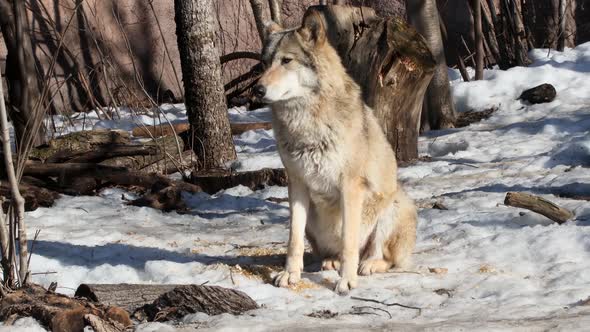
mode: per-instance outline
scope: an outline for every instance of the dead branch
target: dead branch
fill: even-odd
[[[152,126],[143,126],[135,127],[132,131],[132,135],[135,137],[143,137],[147,138],[152,137],[158,137],[184,133],[190,129],[190,125],[187,121],[182,123],[176,123],[171,125],[165,124],[158,125]]]
[[[525,193],[517,192],[507,192],[505,199],[504,204],[510,206],[527,209],[540,214],[560,224],[562,224],[574,217],[574,214],[570,211],[555,204],[541,197]]]
[[[256,122],[252,123],[234,123],[230,124],[233,136],[234,135],[239,135],[247,131],[254,130],[260,130],[258,129],[268,130],[272,129],[272,123],[270,122]]]
[[[284,169],[271,169],[267,168],[262,170],[233,173],[228,171],[210,172],[205,174],[197,172],[193,172],[190,182],[199,186],[204,191],[211,194],[215,193],[223,189],[230,188],[240,185],[246,186],[253,190],[257,190],[266,186],[287,186],[288,182],[287,175]]]
[[[262,1],[263,0],[250,0],[251,7],[252,9],[255,22],[260,39],[263,42],[265,39],[265,27],[264,23],[268,20],[267,19],[264,14],[264,5]]]
[[[221,56],[220,59],[221,64],[223,64],[227,62],[236,60],[241,59],[249,59],[253,60],[260,61],[261,57],[259,53],[247,51],[238,51]]]
[[[282,11],[282,0],[269,0],[269,5],[271,17],[272,21],[273,21],[279,25],[282,25],[282,15],[281,17]]]
[[[35,285],[31,285],[14,292],[10,293],[3,297],[0,303],[0,320],[4,321],[10,317],[16,315],[20,317],[33,317],[43,325],[49,328],[53,331],[83,331],[86,324],[84,316],[89,314],[94,315],[105,321],[112,321],[124,327],[128,327],[132,325],[129,314],[119,308],[90,303],[85,300],[71,298],[67,296],[50,292],[39,286]]]
[[[418,310],[418,315],[420,315],[422,311],[422,308],[411,306],[406,305],[395,302],[396,303],[385,303],[385,301],[380,301],[372,299],[357,297],[351,296],[351,299],[356,300],[370,302],[384,305],[389,307],[392,306],[396,306],[408,309],[411,309]]]
[[[153,126],[135,127],[132,132],[134,137],[157,137],[171,135],[175,132],[179,134],[186,132],[190,129],[190,125],[187,123],[177,123],[172,125],[172,127],[166,124]],[[239,135],[249,130],[254,130],[261,129],[268,130],[272,128],[272,123],[268,122],[255,122],[251,123],[230,123],[231,131],[233,135]]]

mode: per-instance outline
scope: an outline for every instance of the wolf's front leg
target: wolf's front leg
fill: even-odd
[[[303,266],[304,244],[305,229],[309,210],[309,191],[303,182],[290,175],[288,188],[290,211],[290,231],[288,249],[285,270],[278,274],[274,281],[275,286],[282,287],[286,287],[290,285],[299,283]]]
[[[341,254],[341,267],[340,271],[341,279],[336,283],[335,291],[342,295],[347,294],[351,289],[356,288],[358,278],[357,273],[359,261],[359,235],[362,216],[362,207],[364,195],[364,189],[360,179],[344,179],[342,188],[341,201],[341,207],[343,215],[342,232],[343,247]]]

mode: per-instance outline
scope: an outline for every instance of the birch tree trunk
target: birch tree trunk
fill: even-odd
[[[19,255],[19,266],[18,273],[21,286],[26,283],[28,272],[28,256],[26,230],[24,222],[24,209],[25,201],[19,190],[18,181],[13,160],[6,108],[5,108],[3,88],[1,82],[1,74],[0,76],[0,127],[2,143],[2,151],[6,173],[10,186],[11,190],[13,209],[9,214],[11,228],[10,236],[7,237],[3,215],[0,219],[1,224],[0,227],[0,238],[2,241],[2,260],[5,261],[6,250],[9,246],[7,241],[13,241],[16,235],[12,231],[18,227]],[[10,271],[7,276],[5,271],[5,282],[10,282],[10,278],[6,279],[10,275]],[[1,207],[0,214],[3,214]],[[12,266],[12,262],[7,265]],[[16,212],[16,216],[12,215]],[[7,258],[12,260],[12,257]]]
[[[559,7],[559,36],[558,40],[557,49],[559,51],[564,51],[565,47],[567,30],[566,32],[566,29],[567,18],[566,14],[567,4],[567,0],[560,0]]]
[[[422,130],[450,128],[454,127],[455,117],[455,110],[451,94],[446,62],[440,27],[438,11],[435,0],[406,0],[406,9],[409,22],[419,33],[423,35],[429,48],[432,53],[437,64],[432,80],[429,85],[426,94],[424,103],[426,115],[422,117],[428,123],[421,123]]]
[[[228,117],[223,85],[221,79],[221,67],[218,50],[215,44],[218,31],[213,4],[213,0],[175,0],[175,11],[176,31],[181,62],[187,111],[191,128],[193,149],[198,158],[199,168],[204,169],[224,168],[226,162],[234,160],[236,156]]]

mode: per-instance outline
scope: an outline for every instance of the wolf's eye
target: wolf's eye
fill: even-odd
[[[290,58],[285,57],[281,59],[281,65],[282,63],[284,65],[289,63],[293,60]]]

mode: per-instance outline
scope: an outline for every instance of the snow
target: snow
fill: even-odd
[[[266,198],[287,198],[287,188],[271,187],[254,192],[244,187],[231,188],[211,196],[203,193],[183,196],[191,210],[182,215],[126,205],[132,194],[111,188],[94,197],[62,197],[53,208],[43,208],[27,213],[29,237],[38,229],[42,230],[30,261],[33,272],[57,272],[49,274],[34,274],[33,281],[46,285],[56,280],[59,291],[71,295],[80,283],[205,283],[238,289],[250,295],[262,307],[241,316],[193,314],[174,325],[155,323],[139,325],[135,331],[248,330],[358,329],[449,330],[582,330],[590,324],[590,307],[581,303],[590,296],[590,202],[555,196],[564,193],[587,194],[590,190],[590,63],[590,42],[562,52],[535,49],[530,56],[536,61],[530,67],[485,71],[485,80],[463,83],[456,72],[451,74],[453,93],[458,111],[481,110],[495,106],[499,109],[490,118],[464,128],[430,132],[419,138],[419,153],[433,158],[399,170],[399,176],[408,192],[420,204],[418,236],[413,269],[360,278],[359,287],[343,298],[330,290],[337,279],[336,272],[318,272],[318,263],[313,263],[296,289],[278,289],[264,282],[264,267],[279,268],[286,250],[288,210],[287,203],[274,203]],[[93,114],[72,116],[73,125],[58,115],[53,120],[63,133],[90,128],[114,128],[129,130],[138,125],[186,120],[183,105],[164,105],[156,115],[138,114],[122,109],[117,120],[100,120]],[[281,167],[272,130],[255,130],[235,137],[238,160],[231,166],[238,171],[267,167]],[[524,191],[540,195],[575,212],[576,218],[560,226],[537,214],[503,205],[506,191]],[[558,97],[551,103],[530,106],[516,99],[523,90],[542,83],[554,84]],[[268,108],[249,113],[239,108],[229,110],[231,121],[268,121],[270,114]],[[353,296],[421,308],[422,311],[356,300]],[[439,201],[449,210],[439,210],[423,207]],[[17,323],[40,330],[33,320],[21,320]],[[312,318],[327,309],[333,318]],[[447,268],[448,273],[431,273],[428,268]]]

